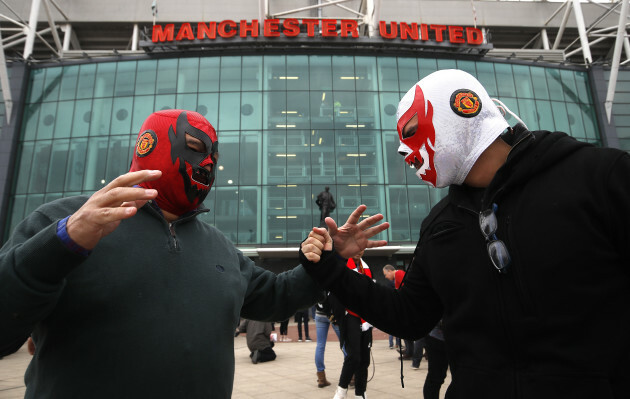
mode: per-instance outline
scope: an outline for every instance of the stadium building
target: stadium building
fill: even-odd
[[[338,204],[332,215],[340,224],[358,204],[367,204],[369,214],[381,212],[392,226],[379,237],[390,242],[387,247],[368,251],[368,261],[376,267],[389,263],[403,267],[413,252],[422,220],[446,191],[424,186],[398,154],[395,112],[399,99],[419,79],[438,69],[459,68],[474,74],[490,92],[521,117],[530,129],[560,130],[586,142],[630,150],[630,46],[627,34],[629,1],[586,2],[574,1],[275,0],[241,1],[109,0],[0,0],[2,119],[0,155],[0,219],[3,241],[20,221],[41,204],[65,196],[93,193],[129,168],[133,146],[143,120],[155,110],[174,108],[197,110],[218,129],[220,155],[217,178],[205,205],[211,210],[201,218],[223,231],[243,252],[271,270],[282,270],[297,263],[296,248],[321,217],[314,198],[328,185]]]

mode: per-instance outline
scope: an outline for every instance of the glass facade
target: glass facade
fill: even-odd
[[[614,101],[612,107],[612,114],[619,142],[619,148],[620,148],[630,153],[630,70],[619,70],[618,73]],[[604,75],[607,83],[611,74],[608,70]]]
[[[241,247],[274,246],[295,246],[320,222],[315,197],[328,185],[336,200],[335,219],[345,219],[358,204],[365,203],[370,213],[383,213],[391,228],[379,236],[393,244],[415,244],[422,219],[447,192],[424,186],[397,153],[398,143],[395,115],[399,99],[419,79],[438,69],[459,68],[476,75],[492,96],[501,100],[532,129],[562,130],[579,139],[598,143],[599,135],[586,71],[479,61],[377,56],[286,55],[246,55],[107,62],[34,68],[31,72],[19,144],[19,162],[11,197],[11,229],[37,206],[57,198],[96,191],[129,168],[134,143],[142,122],[152,111],[173,108],[198,110],[218,129],[220,155],[216,181],[205,203],[211,211],[202,217]]]

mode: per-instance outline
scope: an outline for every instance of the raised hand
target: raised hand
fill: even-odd
[[[115,230],[123,219],[129,218],[136,214],[138,208],[142,207],[146,202],[157,197],[157,191],[153,189],[138,188],[133,186],[143,182],[159,179],[163,173],[158,170],[142,170],[124,174],[118,177],[90,197],[87,202],[68,219],[66,227],[69,236],[75,243],[88,250],[93,249],[101,239]]]
[[[388,244],[385,240],[368,240],[372,237],[389,228],[389,223],[387,222],[374,226],[372,226],[383,219],[383,215],[379,214],[373,215],[359,222],[360,217],[367,208],[366,205],[360,205],[351,214],[344,225],[339,228],[333,219],[328,216],[325,220],[329,233],[333,240],[335,248],[338,254],[345,258],[349,258],[353,256],[366,248],[380,247]]]
[[[305,241],[301,245],[302,252],[309,261],[316,263],[320,260],[323,250],[331,250],[333,241],[328,231],[324,228],[314,227]]]
[[[387,245],[386,240],[370,240],[368,239],[389,228],[388,222],[373,226],[384,218],[382,214],[377,214],[369,217],[359,222],[360,217],[367,208],[365,205],[360,205],[349,217],[346,223],[339,228],[336,223],[330,216],[325,219],[328,230],[322,228],[314,227],[307,238],[302,244],[302,251],[307,258],[314,263],[318,262],[323,251],[332,249],[333,241],[336,250],[339,255],[345,258],[349,258],[367,248],[381,247]]]

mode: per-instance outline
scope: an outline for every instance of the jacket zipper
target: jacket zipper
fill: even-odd
[[[178,241],[175,231],[174,223],[168,223],[172,247],[176,250],[180,249],[179,248]]]
[[[189,213],[183,217],[171,222],[166,221],[163,214],[160,210],[158,206],[153,202],[147,204],[145,209],[161,220],[166,223],[169,231],[169,247],[173,250],[178,251],[180,247],[177,236],[175,230],[175,224],[192,219],[202,213],[210,211],[204,208],[202,210],[201,208]]]

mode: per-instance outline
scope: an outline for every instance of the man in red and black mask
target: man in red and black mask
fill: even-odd
[[[322,292],[300,266],[279,275],[258,267],[219,231],[195,217],[206,210],[200,206],[213,184],[218,152],[217,134],[211,124],[201,115],[193,111],[168,110],[154,113],[143,124],[136,143],[130,172],[120,176],[92,195],[66,198],[42,206],[19,225],[0,253],[0,356],[16,352],[32,333],[35,352],[26,376],[26,397],[49,398],[87,397],[91,398],[136,397],[201,398],[231,398],[235,358],[233,333],[241,318],[270,321],[286,319],[297,310],[311,306]],[[367,240],[371,233],[359,229],[350,241]]]

